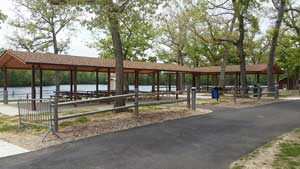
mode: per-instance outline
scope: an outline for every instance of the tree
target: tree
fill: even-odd
[[[158,50],[160,59],[162,59],[167,62],[174,62],[182,66],[184,65],[184,60],[187,55],[186,50],[187,45],[188,41],[188,26],[187,28],[188,22],[184,15],[179,13],[172,16],[173,15],[168,15],[163,18],[162,19],[162,24],[160,29],[161,35],[159,41],[160,45],[164,46]],[[184,75],[183,73],[179,73],[179,90],[183,90],[184,88]],[[172,54],[165,54],[169,52]]]
[[[152,17],[149,17],[148,14],[129,10],[126,15],[120,18],[120,34],[122,42],[123,48],[123,59],[132,61],[141,60],[147,60],[149,56],[147,53],[147,51],[153,48],[153,40],[157,33],[154,28],[152,21]],[[114,49],[111,36],[111,32],[105,30],[101,32],[100,36],[95,36],[97,40],[90,45],[99,50],[99,56],[102,58],[114,58]],[[126,72],[124,79],[124,84],[127,91],[129,90],[128,79],[128,75]],[[103,34],[105,35],[103,38]]]
[[[5,14],[4,15],[0,9],[0,24],[2,24],[7,18],[7,16]],[[1,28],[1,27],[0,26],[0,28]]]
[[[285,24],[285,25],[288,30],[280,36],[284,36],[279,40],[279,51],[283,51],[278,53],[282,56],[280,59],[281,64],[287,69],[287,77],[293,79],[295,79],[296,84],[299,88],[300,70],[300,57],[299,53],[300,53],[299,49],[300,39],[300,8],[299,4],[296,3],[297,1],[288,0],[287,3],[286,16],[285,14],[283,20]]]
[[[16,28],[16,33],[9,39],[12,44],[17,48],[21,48],[30,51],[48,51],[51,47],[54,54],[66,52],[70,43],[70,37],[64,38],[62,36],[58,36],[66,29],[73,31],[72,26],[77,19],[78,15],[77,10],[72,7],[64,5],[54,5],[50,4],[47,0],[15,0],[16,6],[16,18],[9,23]],[[60,75],[58,71],[56,71],[55,82],[56,80],[56,91],[59,92],[60,90]],[[24,15],[25,10],[29,15]]]
[[[272,0],[274,6],[278,12],[273,32],[270,49],[269,55],[268,68],[268,77],[267,75],[268,89],[269,91],[273,91],[274,89],[273,69],[274,62],[276,49],[280,31],[281,24],[283,19],[286,6],[286,1],[288,0]]]
[[[92,20],[86,21],[90,29],[100,29],[109,30],[111,35],[113,46],[115,59],[116,71],[115,69],[116,75],[116,95],[120,95],[124,93],[124,76],[123,55],[124,55],[123,51],[123,47],[120,32],[121,32],[120,23],[120,19],[124,15],[129,11],[137,11],[145,13],[154,13],[159,5],[163,1],[153,0],[139,0],[135,1],[125,0],[117,0],[119,1],[107,0],[100,1],[92,0],[50,0],[52,4],[70,3],[84,5],[89,12],[90,12],[96,15],[90,19]],[[116,99],[115,104],[116,107],[123,106],[125,105],[125,101],[124,97],[119,99]]]

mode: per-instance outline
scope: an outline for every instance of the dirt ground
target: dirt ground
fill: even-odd
[[[281,169],[287,169],[300,168],[299,162],[300,154],[299,150],[300,146],[300,130],[297,129],[293,131],[285,134],[279,137],[267,144],[257,149],[251,153],[243,157],[237,161],[233,163],[230,168],[233,169],[274,169],[272,168]],[[288,155],[292,152],[292,156]]]

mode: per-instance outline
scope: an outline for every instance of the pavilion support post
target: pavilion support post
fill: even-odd
[[[196,74],[194,72],[192,75],[192,87],[196,87]]]
[[[241,76],[242,75],[238,74],[238,86],[240,89],[241,85]]]
[[[99,73],[100,72],[96,71],[96,94],[97,98],[99,94]]]
[[[72,69],[70,72],[70,100],[73,100],[73,94],[74,80],[74,74],[73,76],[74,73]]]
[[[7,68],[4,68],[3,71],[3,93],[4,99],[3,97],[4,101],[4,104],[8,104],[8,89],[7,91],[8,85],[8,75]]]
[[[73,74],[74,89],[74,100],[76,101],[78,97],[77,96],[77,68],[75,68]],[[73,105],[76,107],[77,105],[78,104]]]
[[[32,71],[31,86],[31,97],[32,101],[31,103],[33,112],[34,111],[36,110],[36,99],[35,101],[36,97],[36,94],[35,83],[36,67],[35,65],[32,65]]]
[[[197,81],[195,83],[196,91],[198,90],[199,92],[200,88],[200,74],[196,74],[195,80]]]
[[[112,69],[108,68],[107,75],[107,95],[110,96],[111,94],[111,82],[110,84],[111,78],[111,70]]]
[[[168,84],[168,91],[171,92],[172,88],[171,90],[172,86],[172,77],[171,73],[167,76],[169,77],[168,81],[169,79]]]
[[[136,69],[135,72],[134,84],[135,88],[134,86],[135,90],[139,91],[138,90],[139,86],[139,73]]]
[[[179,74],[180,73],[176,72],[176,99],[178,99],[179,95],[178,97],[179,87],[180,79],[179,78]]]
[[[40,92],[39,90],[40,98],[41,99],[43,99],[43,72],[41,68],[40,67],[39,74],[39,88]],[[42,100],[39,101],[42,102]]]
[[[259,84],[260,82],[260,73],[257,73],[256,76],[256,83]]]
[[[206,84],[207,92],[209,92],[209,74],[207,74],[206,79]]]
[[[157,85],[156,83],[157,87],[157,100],[161,99],[160,98],[160,71],[158,71],[157,74]]]
[[[237,88],[238,84],[238,73],[236,73],[235,76],[235,85]]]
[[[276,81],[277,81],[277,85],[279,85],[279,74],[277,74]]]
[[[152,73],[152,93],[156,92],[155,91],[155,73],[156,72]]]

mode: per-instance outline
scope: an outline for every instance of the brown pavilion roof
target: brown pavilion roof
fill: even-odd
[[[114,72],[115,66],[115,60],[111,59],[105,59],[93,57],[72,56],[68,55],[58,55],[47,53],[29,52],[13,51],[9,50],[4,53],[0,58],[0,68],[6,67],[13,69],[31,69],[33,65],[40,65],[41,69],[48,70],[71,70],[75,67],[80,71],[107,71],[107,68],[110,68],[112,72]],[[125,72],[134,72],[134,70],[138,70],[141,73],[149,73],[157,71],[168,71],[189,72],[193,72],[194,70],[190,68],[185,66],[181,66],[174,64],[153,63],[147,62],[128,61],[124,61]]]
[[[19,69],[32,69],[32,65],[36,65],[45,70],[60,70],[65,71],[77,69],[79,71],[88,71],[92,72],[94,71],[107,72],[109,68],[111,72],[115,72],[115,60],[111,59],[105,59],[93,57],[74,56],[66,55],[58,55],[47,53],[30,52],[16,51],[9,50],[4,53],[0,56],[0,68]],[[159,71],[176,72],[194,73],[209,74],[219,74],[221,70],[220,66],[200,67],[194,68],[190,68],[186,66],[182,66],[175,64],[152,63],[148,62],[128,61],[124,61],[124,66],[125,72],[132,73],[137,70],[141,73],[151,73]],[[247,73],[250,74],[258,73],[265,74],[267,73],[267,64],[257,64],[255,65],[247,65],[246,68]],[[240,68],[239,65],[230,65],[226,67],[226,73],[231,74],[240,72]],[[277,66],[275,64],[273,68],[273,73],[280,74],[284,72]]]
[[[258,73],[263,74],[267,74],[267,70],[268,66],[267,64],[254,64],[252,65],[246,65],[246,72],[249,74],[253,74]],[[211,66],[207,67],[200,67],[194,68],[195,71],[210,74],[219,74],[221,71],[221,66]],[[232,74],[241,72],[240,71],[240,65],[230,65],[226,66],[226,70],[225,68],[227,74]],[[279,67],[280,66],[275,65],[273,67],[273,73],[276,74],[281,74],[285,72]]]

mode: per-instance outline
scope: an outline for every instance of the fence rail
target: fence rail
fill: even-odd
[[[181,102],[187,102],[187,107],[189,108],[191,107],[190,96],[190,90],[187,91],[187,98],[181,99],[176,98],[172,100],[162,100],[154,101],[140,102],[144,96],[156,96],[169,94],[170,95],[178,95],[179,92],[143,93],[139,93],[137,89],[133,94],[128,94],[88,99],[75,101],[63,102],[58,102],[58,97],[53,100],[47,99],[34,99],[18,100],[19,116],[20,126],[32,125],[48,127],[49,129],[42,141],[46,138],[47,135],[51,132],[58,137],[57,133],[59,121],[64,120],[101,113],[113,111],[123,110],[125,109],[134,108],[134,113],[139,116],[139,107],[146,106],[152,106],[165,104],[169,104]],[[110,101],[115,100],[121,98],[130,98],[134,99],[134,102],[123,106],[118,107],[106,108],[106,109],[87,112],[67,115],[59,116],[59,108],[64,106],[81,104],[105,101],[110,100]],[[193,110],[195,110],[196,89],[194,87],[192,90],[192,100],[194,100],[192,103]]]
[[[139,115],[139,107],[146,106],[152,106],[165,104],[169,104],[181,102],[187,102],[189,108],[190,106],[190,93],[189,95],[190,90],[188,90],[188,94],[186,99],[178,99],[170,100],[153,101],[147,102],[140,102],[142,96],[157,96],[161,95],[172,94],[177,96],[179,92],[165,92],[145,93],[141,93],[136,89],[134,93],[132,94],[128,94],[112,96],[104,97],[100,98],[96,98],[84,100],[66,102],[58,103],[58,99],[56,99],[56,103],[54,105],[53,103],[54,117],[54,127],[55,131],[58,131],[58,124],[60,120],[63,120],[75,118],[83,116],[93,115],[95,114],[113,111],[124,110],[124,109],[133,108],[136,115]],[[121,98],[134,98],[134,103],[132,104],[128,104],[124,106],[109,108],[101,110],[94,111],[82,113],[60,116],[58,114],[59,107],[70,105],[81,104],[96,102],[112,100],[120,99]],[[196,95],[196,91],[194,88],[193,91],[194,95]]]

